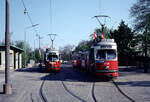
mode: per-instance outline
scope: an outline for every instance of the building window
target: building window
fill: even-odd
[[[0,52],[0,66],[2,63],[2,59],[1,61],[2,56]]]
[[[10,67],[12,67],[13,66],[12,61],[13,61],[12,57],[12,53],[10,53]]]

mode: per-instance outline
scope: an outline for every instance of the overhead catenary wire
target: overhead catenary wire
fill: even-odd
[[[29,14],[25,4],[24,0],[21,0],[22,3],[24,8],[24,14],[27,14],[27,16],[32,26],[33,25],[35,24],[33,22],[30,15]],[[37,36],[38,34],[38,33],[36,29],[35,28],[34,26],[33,28],[35,32]]]
[[[101,0],[98,0],[98,13],[101,14],[102,13],[101,10]]]
[[[52,9],[52,0],[50,0],[50,9],[49,7],[50,11],[50,14],[49,12],[50,16],[50,32],[52,35],[53,30],[52,32],[53,29],[52,28],[52,22],[53,24],[52,19],[52,12],[53,14]]]

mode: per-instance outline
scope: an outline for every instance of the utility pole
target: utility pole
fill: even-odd
[[[25,63],[25,68],[26,66],[26,57],[27,59],[26,50],[27,50],[26,47],[26,30],[32,28],[33,28],[39,25],[40,24],[34,24],[36,25],[29,26],[24,29],[24,44],[25,56],[25,61],[24,59]]]
[[[49,36],[52,43],[51,48],[55,48],[53,46],[53,43],[55,39],[55,36],[58,34],[48,34],[48,36]],[[53,37],[52,38],[52,36],[53,36]]]
[[[9,59],[10,55],[9,53],[10,49],[10,41],[9,28],[10,24],[9,19],[9,0],[5,0],[6,2],[6,16],[5,14],[6,18],[5,21],[6,19],[5,23],[6,21],[5,26],[5,83],[3,87],[5,95],[6,94],[12,94],[12,86],[10,80],[10,63]]]
[[[40,46],[41,40],[43,37],[42,38],[39,34],[38,36],[39,42],[39,51],[40,61],[41,59],[41,44]]]

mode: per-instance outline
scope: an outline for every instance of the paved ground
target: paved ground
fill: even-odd
[[[143,70],[131,67],[128,68],[124,67],[120,67],[119,77],[114,81],[116,82],[105,80],[94,80],[94,77],[93,77],[87,73],[72,69],[71,65],[62,65],[62,70],[56,74],[52,73],[41,73],[39,68],[31,68],[13,72],[11,74],[12,83],[13,87],[13,94],[11,95],[6,95],[2,94],[2,86],[4,83],[4,73],[0,72],[0,102],[135,102],[150,102],[150,72],[147,74],[143,74]],[[115,86],[118,85],[118,87]]]
[[[150,70],[149,68],[149,72],[146,74],[143,73],[143,69],[135,68],[133,67],[129,68],[131,67],[127,68],[123,67],[124,68],[120,68],[120,73],[119,77],[116,81],[120,88],[121,89],[129,96],[133,99],[137,101],[138,102],[150,102]]]

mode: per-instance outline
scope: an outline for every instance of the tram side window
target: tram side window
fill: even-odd
[[[107,53],[107,59],[112,60],[110,59],[115,59],[116,57],[116,52],[113,50],[108,50]]]
[[[94,49],[91,49],[90,52],[89,57],[90,59],[88,60],[94,61]]]
[[[103,60],[106,59],[106,54],[104,50],[99,50],[98,52],[97,50],[96,58],[99,59]]]

